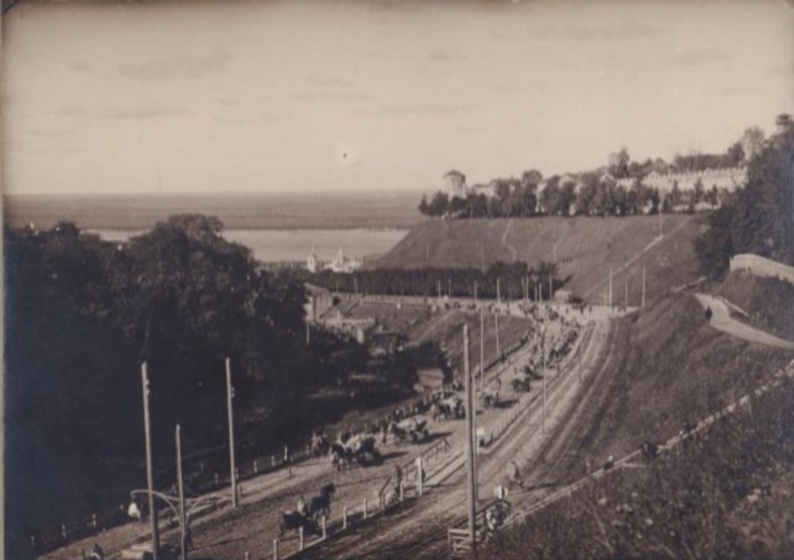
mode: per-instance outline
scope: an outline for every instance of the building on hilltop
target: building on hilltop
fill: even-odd
[[[706,190],[714,188],[721,192],[732,192],[746,184],[747,178],[747,168],[742,166],[733,167],[716,168],[699,171],[661,174],[655,171],[642,178],[642,184],[647,187],[658,189],[660,193],[668,193],[673,190],[673,186],[677,184],[679,190],[683,192],[693,191],[698,183]]]
[[[466,176],[462,173],[453,169],[445,174],[443,178],[446,183],[447,190],[451,196],[456,196],[465,197],[468,193],[468,189],[466,183]]]

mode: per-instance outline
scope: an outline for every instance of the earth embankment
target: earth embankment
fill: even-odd
[[[506,262],[523,261],[534,267],[543,261],[557,263],[559,277],[566,281],[566,288],[590,301],[602,301],[608,292],[610,267],[613,273],[613,302],[620,303],[627,299],[630,306],[639,304],[642,294],[643,267],[646,275],[646,297],[650,299],[668,292],[671,288],[692,282],[698,278],[696,257],[691,242],[707,228],[706,215],[663,215],[661,225],[663,236],[659,237],[659,221],[657,216],[634,216],[621,218],[555,217],[516,219],[430,221],[418,225],[391,251],[379,259],[367,264],[368,268],[414,269],[432,266],[442,268],[482,268],[498,261]]]

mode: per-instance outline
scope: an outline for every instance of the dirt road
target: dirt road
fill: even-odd
[[[703,293],[696,293],[696,297],[704,309],[710,308],[713,315],[710,321],[711,326],[730,335],[752,342],[789,350],[794,349],[794,343],[777,337],[757,328],[737,320],[731,317],[728,305],[720,299]]]
[[[489,453],[478,456],[479,499],[482,504],[490,499],[495,485],[507,483],[506,467],[513,458],[529,472],[528,482],[538,479],[561,457],[565,457],[568,448],[563,444],[573,438],[572,419],[587,408],[586,396],[591,393],[594,382],[609,366],[608,344],[614,340],[610,321],[602,321],[597,324],[585,347],[581,348],[581,358],[575,357],[557,373],[550,377],[547,389],[547,417],[545,434],[543,428],[542,391],[537,391],[523,415],[518,418],[504,438]],[[465,513],[465,470],[461,459],[457,469],[451,472],[442,480],[437,481],[430,498],[406,504],[404,508],[369,525],[359,527],[356,532],[337,537],[306,554],[305,558],[436,558],[446,553],[447,528],[460,521]],[[540,488],[532,492],[520,492],[507,498],[520,505],[538,499],[548,491]]]

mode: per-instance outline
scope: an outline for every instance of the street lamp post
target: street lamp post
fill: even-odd
[[[175,431],[176,454],[177,466],[176,464],[178,496],[172,496],[152,489],[131,491],[130,495],[133,500],[137,497],[143,495],[148,495],[150,502],[154,504],[154,498],[159,498],[170,510],[179,524],[180,532],[180,542],[181,560],[187,560],[187,550],[190,516],[200,505],[214,501],[218,502],[227,501],[228,497],[217,494],[209,494],[192,500],[189,506],[185,503],[181,451],[181,427],[177,425]],[[153,552],[158,552],[159,545]]]

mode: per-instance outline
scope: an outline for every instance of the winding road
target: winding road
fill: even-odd
[[[729,307],[722,299],[702,293],[695,293],[696,297],[704,309],[710,308],[713,315],[710,321],[712,327],[733,336],[747,341],[788,350],[794,350],[794,343],[780,338],[731,317]]]

